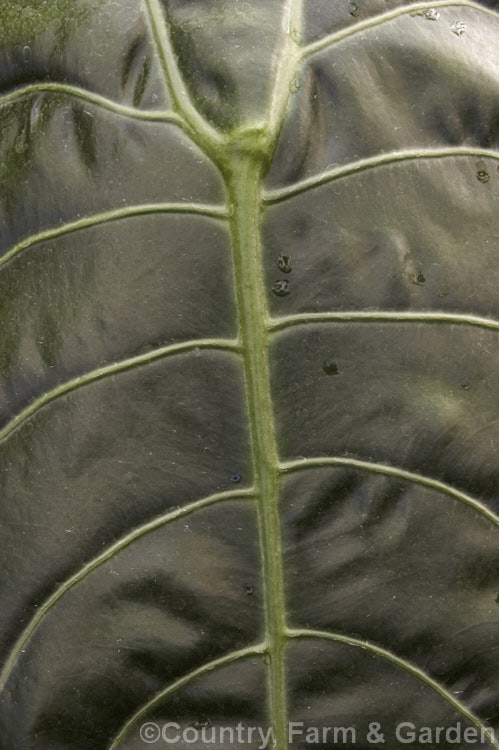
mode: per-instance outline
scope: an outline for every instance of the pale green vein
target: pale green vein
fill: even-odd
[[[136,528],[108,547],[100,554],[88,562],[74,574],[61,584],[38,608],[36,613],[25,628],[14,645],[0,673],[0,692],[4,689],[14,666],[25,646],[44,618],[62,597],[97,568],[114,557],[120,552],[142,537],[166,525],[206,507],[224,501],[248,498],[254,498],[254,490],[250,488],[245,490],[233,490],[215,494],[168,512]]]
[[[282,19],[282,27],[281,31],[283,39],[282,48],[276,56],[276,68],[273,75],[274,84],[270,103],[268,120],[266,126],[271,150],[274,148],[283,123],[290,94],[290,85],[296,75],[300,59],[300,48],[296,40],[300,37],[302,25],[302,0],[287,0]]]
[[[278,455],[272,404],[268,356],[267,304],[265,292],[261,240],[261,216],[263,176],[271,159],[285,116],[292,80],[296,72],[299,58],[296,40],[302,32],[302,0],[287,0],[283,9],[281,33],[281,48],[275,58],[274,83],[267,120],[264,127],[265,149],[261,150],[258,134],[248,128],[247,136],[242,132],[242,147],[234,149],[232,163],[227,173],[229,178],[229,193],[234,208],[231,220],[235,272],[251,435],[253,464],[259,495],[258,512],[264,586],[266,639],[268,643],[269,661],[267,674],[269,713],[278,750],[285,750],[287,743],[286,721],[287,715],[285,675],[285,610],[278,491]]]
[[[174,111],[187,123],[191,137],[204,150],[206,154],[213,157],[214,153],[219,153],[221,146],[226,142],[226,138],[212,126],[194,107],[179,69],[177,59],[174,52],[170,36],[161,5],[160,0],[144,0],[153,36],[168,90],[171,98]]]
[[[116,102],[103,96],[73,85],[55,82],[41,82],[27,85],[0,96],[0,106],[5,106],[27,96],[48,93],[62,94],[71,96],[114,113],[138,120],[154,122],[174,123],[182,127],[185,125],[181,117],[172,111],[149,110],[142,110]]]
[[[218,339],[201,339],[170,345],[155,349],[147,353],[106,365],[65,382],[35,400],[12,419],[0,430],[0,442],[6,439],[23,424],[50,403],[82,387],[114,375],[143,366],[158,360],[171,356],[199,349],[227,350],[237,352],[241,351],[238,341]]]
[[[159,203],[153,204],[134,205],[115,209],[83,217],[39,232],[24,238],[0,258],[0,267],[8,263],[12,258],[33,245],[91,227],[139,216],[158,214],[193,214],[215,219],[228,219],[230,214],[228,209],[221,206],[186,203]]]
[[[233,182],[229,191],[234,207],[231,223],[241,336],[252,446],[253,468],[259,495],[258,511],[264,587],[266,637],[269,645],[268,686],[269,696],[269,711],[279,750],[286,750],[286,723],[284,661],[284,598],[278,503],[278,461],[269,377],[267,330],[265,326],[266,314],[266,302],[262,268],[259,226],[260,218],[262,166],[258,159],[244,153],[234,165]]]
[[[482,722],[480,718],[459,700],[448,690],[423,670],[407,660],[382,647],[370,642],[336,633],[303,629],[289,629],[287,633],[288,637],[302,639],[311,638],[328,640],[354,647],[372,653],[393,664],[397,667],[413,676],[430,688],[484,734],[491,746],[499,750],[499,746],[489,728]]]
[[[499,152],[494,150],[475,147],[456,146],[434,149],[423,149],[396,151],[377,155],[335,167],[286,187],[264,192],[264,204],[275,204],[326,184],[368,170],[403,162],[419,160],[427,160],[462,157],[489,158],[499,161]]]
[[[116,750],[130,732],[141,720],[146,718],[147,714],[156,707],[166,698],[197,679],[212,671],[248,657],[264,655],[267,649],[267,643],[262,643],[256,645],[235,651],[208,663],[180,678],[155,696],[137,711],[125,724],[114,739],[109,747],[109,750]]]
[[[482,502],[448,484],[421,474],[412,472],[389,465],[343,457],[318,457],[280,463],[280,472],[286,474],[307,469],[334,467],[350,468],[391,477],[422,486],[448,496],[472,508],[496,526],[499,526],[499,517]]]
[[[416,14],[433,8],[456,7],[461,7],[473,9],[497,19],[499,18],[498,14],[490,9],[469,0],[437,0],[433,2],[417,3],[400,7],[382,14],[377,15],[336,32],[330,34],[304,47],[302,51],[302,58],[305,59],[312,55],[336,44],[350,37],[405,15],[412,14]]]
[[[285,316],[278,318],[271,318],[268,324],[270,331],[277,331],[300,325],[331,323],[369,323],[373,322],[384,323],[417,323],[459,325],[477,327],[495,331],[499,330],[499,321],[495,319],[466,314],[425,311],[421,312],[395,311],[368,311],[342,311],[318,313],[307,313]]]

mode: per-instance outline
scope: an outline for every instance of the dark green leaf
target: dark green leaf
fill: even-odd
[[[499,190],[499,16],[494,5],[438,0],[436,4],[278,0],[124,0],[33,0],[0,6],[0,553],[0,749],[8,750],[137,750],[146,744],[140,728],[174,722],[195,732],[229,730],[214,746],[263,745],[229,737],[237,727],[272,727],[277,749],[310,746],[305,735],[287,738],[289,721],[334,732],[314,745],[368,749],[378,724],[388,750],[404,747],[397,726],[444,727],[442,738],[419,736],[410,747],[499,748],[499,564],[499,317],[498,206]],[[477,742],[445,735],[455,725],[476,733]]]

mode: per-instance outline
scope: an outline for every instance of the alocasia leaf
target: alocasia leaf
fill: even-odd
[[[499,15],[493,3],[300,0],[122,0],[32,0],[1,5],[0,190],[0,377],[1,597],[0,748],[7,750],[134,750],[154,740],[140,732],[174,722],[183,727],[272,727],[276,748],[309,746],[305,735],[288,737],[289,725],[353,727],[353,734],[330,734],[324,745],[363,748],[382,742],[390,750],[404,746],[396,726],[461,727],[467,738],[416,739],[412,746],[499,748],[498,526],[499,522],[499,220]]]

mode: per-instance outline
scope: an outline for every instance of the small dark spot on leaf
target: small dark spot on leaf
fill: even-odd
[[[418,285],[422,285],[425,283],[426,279],[423,273],[422,272],[418,272],[416,273],[410,277],[411,282],[414,284]]]
[[[230,478],[231,482],[235,483],[239,483],[241,480],[241,473],[237,471],[232,473]]]
[[[468,390],[469,390],[471,386],[472,385],[468,382],[461,384],[462,389],[467,391]]]
[[[483,183],[487,183],[489,181],[490,177],[490,176],[487,171],[481,169],[477,171],[476,176],[479,182]]]
[[[284,273],[289,273],[292,269],[290,256],[282,253],[278,256],[277,265],[279,269]]]
[[[326,360],[323,363],[323,369],[326,374],[330,376],[337,375],[339,374],[339,370],[336,361]]]
[[[358,16],[360,12],[360,10],[356,3],[352,2],[350,2],[348,6],[348,10],[350,15],[354,17]]]
[[[246,584],[245,587],[245,591],[246,595],[250,596],[253,595],[253,594],[255,590],[255,586],[251,584]]]
[[[496,596],[495,601],[498,605],[499,603],[499,593]]]
[[[289,282],[286,280],[278,280],[274,282],[272,288],[272,292],[278,296],[285,296],[290,293],[289,286]]]

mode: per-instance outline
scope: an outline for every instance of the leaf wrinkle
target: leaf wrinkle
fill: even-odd
[[[456,488],[451,485],[419,473],[411,472],[401,468],[390,465],[344,457],[324,457],[322,458],[303,458],[295,461],[281,462],[280,467],[281,473],[285,474],[306,469],[310,469],[330,466],[335,467],[347,467],[392,477],[420,485],[451,497],[471,507],[494,524],[499,527],[499,516],[497,515],[479,500]]]
[[[368,651],[391,663],[415,677],[429,687],[461,714],[465,717],[489,739],[490,744],[495,750],[499,750],[499,744],[490,733],[487,727],[476,714],[453,695],[450,691],[422,669],[385,648],[370,642],[337,633],[304,629],[288,629],[287,634],[290,639],[297,638],[313,638],[329,640]]]
[[[123,360],[101,367],[65,382],[41,396],[12,418],[0,431],[0,443],[5,440],[45,406],[54,401],[84,386],[98,381],[110,376],[136,368],[166,357],[202,348],[224,350],[239,352],[240,348],[238,341],[218,339],[200,339],[166,346]]]
[[[38,606],[36,613],[20,635],[10,653],[0,673],[0,692],[4,689],[14,666],[24,647],[46,615],[59,600],[76,585],[86,578],[93,571],[137,540],[161,527],[191,514],[198,510],[202,509],[220,502],[245,498],[254,500],[255,494],[253,487],[246,489],[227,491],[209,496],[193,502],[187,505],[170,511],[134,529],[112,544],[100,554],[88,562],[59,586],[43,603]]]

